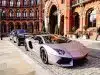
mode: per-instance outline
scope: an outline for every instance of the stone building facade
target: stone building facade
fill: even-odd
[[[72,31],[73,27],[75,27],[75,29],[80,31],[84,31],[85,25],[87,28],[88,29],[94,28],[94,29],[99,27],[100,25],[100,0],[45,0],[45,13],[44,11],[45,18],[44,16],[45,23],[45,27],[50,33],[54,33],[55,32],[55,28],[56,26],[54,25],[58,25],[58,28],[60,28],[60,34],[62,34],[66,35],[68,31],[69,32]]]
[[[45,8],[44,15],[45,27],[47,31],[54,34],[56,29],[59,29],[58,34],[65,35],[63,34],[67,34],[67,32],[69,32],[71,28],[71,22],[72,24],[71,19],[72,15],[70,14],[72,14],[71,7],[71,0],[45,0],[45,5],[44,10]]]
[[[82,31],[84,28],[84,26],[87,26],[88,29],[93,29],[91,28],[95,29],[99,27],[100,27],[100,0],[73,0],[72,4],[73,14],[73,25],[76,26],[77,29]]]
[[[25,29],[29,31],[31,33],[32,33],[36,32],[40,30],[39,27],[40,27],[39,24],[39,14],[40,16],[39,12],[40,10],[39,6],[41,6],[37,3],[39,3],[39,0],[0,0],[0,9],[1,13],[0,20],[1,29],[0,31],[2,31],[2,33],[6,34],[13,30],[14,29]]]

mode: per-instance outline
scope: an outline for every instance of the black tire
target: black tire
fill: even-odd
[[[18,41],[18,46],[22,46],[21,45]]]
[[[15,40],[14,43],[16,43]]]
[[[48,57],[47,53],[44,48],[41,48],[40,52],[40,56],[42,61],[44,64],[48,64]]]
[[[10,40],[12,40],[11,37]]]
[[[21,46],[21,45],[18,39],[17,40],[17,45],[20,46]]]
[[[26,41],[24,44],[26,51],[29,51],[27,47]]]

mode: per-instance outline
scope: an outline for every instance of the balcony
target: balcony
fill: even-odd
[[[88,2],[92,0],[73,0],[72,3],[72,7],[75,7],[81,4],[87,3]]]
[[[5,20],[36,20],[38,18],[32,17],[18,17],[14,16],[16,17],[7,17],[3,19]]]

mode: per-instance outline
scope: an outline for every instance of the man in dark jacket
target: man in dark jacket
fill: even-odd
[[[100,36],[100,27],[98,28],[97,29],[97,34],[96,39],[97,41],[99,34]]]
[[[1,40],[3,40],[3,34],[1,34]]]

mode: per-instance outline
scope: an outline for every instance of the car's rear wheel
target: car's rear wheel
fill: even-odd
[[[19,42],[17,43],[19,47],[20,46],[21,46]]]
[[[10,40],[13,40],[11,38],[10,36]]]
[[[14,43],[16,43],[15,40]]]
[[[44,48],[41,48],[40,52],[40,56],[44,64],[48,64],[48,57],[47,53]]]
[[[21,45],[18,39],[17,40],[17,45],[20,46]]]

